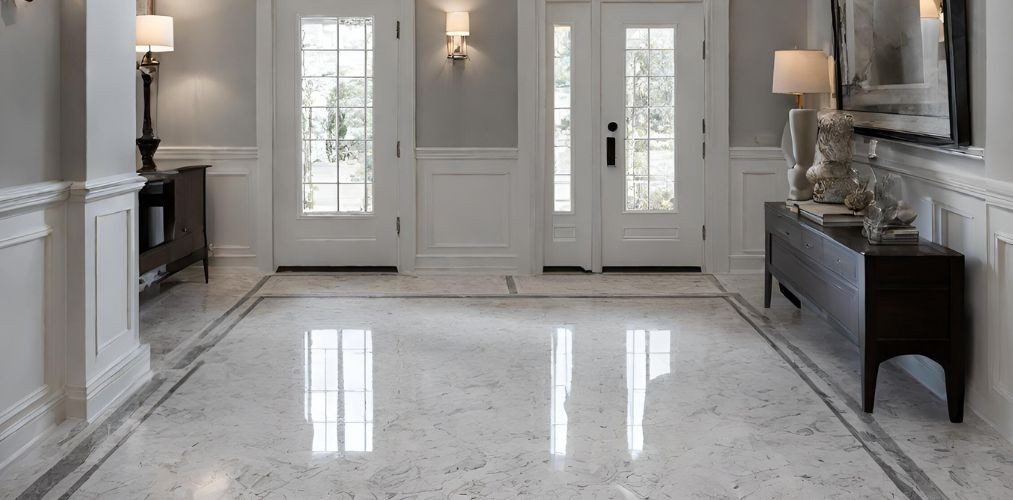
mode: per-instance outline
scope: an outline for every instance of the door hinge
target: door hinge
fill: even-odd
[[[396,156],[397,158],[401,158],[401,143],[402,142],[398,141],[396,143]]]
[[[401,224],[400,217],[396,217],[396,232],[397,236],[400,236],[401,230]]]
[[[704,118],[702,121],[702,133],[705,134],[707,133],[706,121]]]
[[[705,224],[703,227],[702,225],[702,237],[705,242],[707,238],[707,232]]]
[[[705,140],[702,144],[702,158],[705,159],[706,159],[706,142]]]
[[[396,23],[396,38],[399,39],[401,38],[401,23],[402,22],[398,21]]]
[[[706,41],[705,39],[702,43],[702,59],[706,60],[707,54],[706,45]]]

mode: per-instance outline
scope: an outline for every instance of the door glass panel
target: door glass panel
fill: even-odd
[[[372,91],[373,83],[373,19],[366,17],[307,17],[301,19],[302,175],[302,214],[309,215],[372,213],[373,151]]]
[[[573,213],[573,198],[572,165],[573,154],[571,138],[572,125],[571,121],[572,101],[572,31],[570,26],[554,26],[554,92],[553,96],[554,124],[554,212],[559,213]]]
[[[631,211],[675,211],[677,205],[675,184],[677,180],[676,158],[675,95],[675,28],[627,28],[626,33],[625,90],[626,128],[625,141],[626,163],[626,210]]]

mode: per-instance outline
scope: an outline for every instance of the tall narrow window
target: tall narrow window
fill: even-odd
[[[373,91],[373,19],[362,17],[340,18],[308,17],[301,20],[302,146],[302,213],[308,215],[372,213],[373,209]]]
[[[554,211],[558,213],[568,213],[573,211],[573,178],[572,174],[573,152],[571,145],[572,79],[572,31],[570,26],[556,25],[554,29],[554,92],[553,96],[554,132]]]
[[[631,211],[675,211],[677,206],[676,193],[677,171],[676,159],[675,94],[676,83],[675,66],[675,30],[671,28],[628,28],[626,32],[626,142],[626,210]]]
[[[550,454],[557,456],[566,455],[567,448],[568,415],[565,407],[571,389],[573,365],[572,340],[573,332],[571,328],[560,327],[555,329],[551,342],[550,376],[552,385],[551,389],[550,442]]]
[[[648,382],[671,371],[671,330],[627,330],[627,383],[628,389],[627,412],[627,426],[628,448],[633,458],[637,458],[644,448],[644,438],[643,423]]]

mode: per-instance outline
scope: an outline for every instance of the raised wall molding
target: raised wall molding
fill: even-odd
[[[782,150],[778,147],[731,147],[729,155],[731,160],[784,160],[784,156]]]
[[[0,218],[4,218],[28,211],[36,210],[50,204],[63,202],[69,197],[71,182],[55,181],[49,181],[0,190]]]
[[[420,147],[415,150],[416,159],[423,160],[515,160],[519,159],[519,152],[518,148],[454,148],[432,147]]]
[[[93,180],[72,183],[70,187],[70,201],[91,202],[138,191],[143,188],[146,182],[145,178],[134,173],[105,177]]]
[[[155,156],[155,160],[176,161],[211,161],[234,160],[258,160],[260,150],[256,147],[224,147],[202,146],[169,146],[159,148]]]

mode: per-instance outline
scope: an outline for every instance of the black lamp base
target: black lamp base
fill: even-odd
[[[142,166],[137,172],[155,172],[157,168],[153,158],[158,147],[160,145],[161,139],[154,137],[143,137],[136,139],[136,143],[140,152],[142,161]]]

